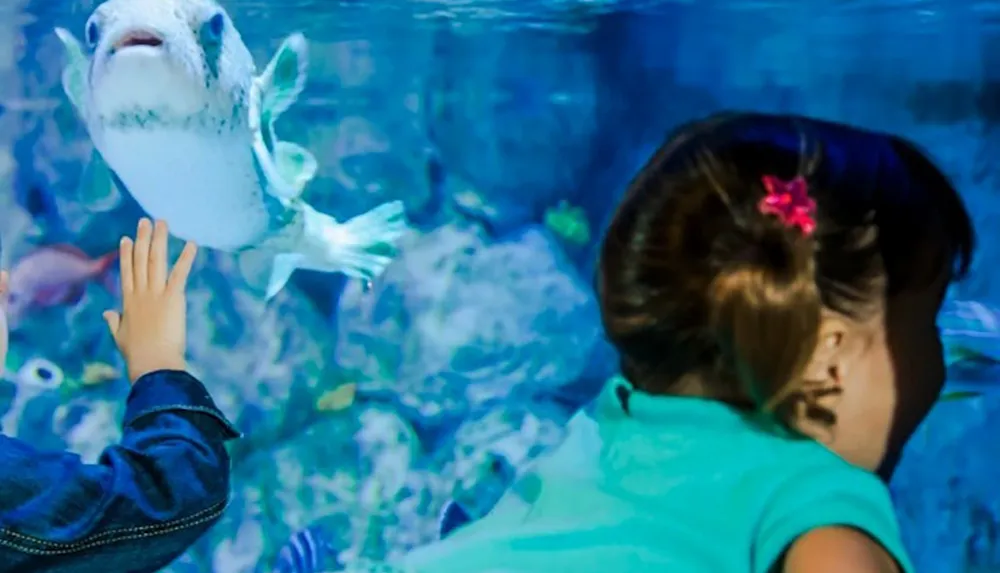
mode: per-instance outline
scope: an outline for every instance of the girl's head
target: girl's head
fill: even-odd
[[[873,469],[890,462],[935,401],[945,378],[942,351],[935,320],[948,283],[968,270],[975,240],[969,217],[954,187],[920,150],[902,138],[799,117],[728,113],[683,126],[668,139],[631,183],[607,233],[601,255],[598,284],[605,327],[622,358],[622,371],[637,389],[651,393],[693,394],[723,400],[748,409],[770,412],[790,428],[824,441],[849,461]],[[803,177],[814,207],[815,228],[808,232],[760,209],[767,179],[792,180]]]

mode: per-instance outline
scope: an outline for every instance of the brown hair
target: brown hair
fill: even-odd
[[[668,394],[684,376],[697,373],[716,394],[747,408],[774,412],[785,419],[785,407],[799,398],[813,404],[801,387],[801,375],[816,347],[822,309],[827,308],[855,318],[870,311],[890,294],[930,283],[947,264],[959,277],[967,271],[975,243],[970,219],[955,189],[921,151],[901,138],[799,117],[756,114],[722,114],[678,128],[632,180],[607,232],[601,252],[598,287],[605,329],[621,356],[623,373],[639,391]],[[757,203],[766,193],[761,180],[766,174],[789,180],[801,175],[808,181],[810,196],[817,202],[815,232],[808,236],[757,210]],[[832,414],[810,406],[813,414],[832,422]]]

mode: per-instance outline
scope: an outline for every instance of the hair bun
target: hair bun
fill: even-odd
[[[744,237],[744,255],[729,258],[732,263],[718,273],[705,294],[712,327],[725,357],[739,379],[744,392],[762,407],[773,408],[791,393],[813,353],[817,342],[821,311],[821,302],[815,279],[815,265],[813,255],[813,242],[795,231],[777,223],[756,225],[753,232]]]
[[[773,275],[776,280],[782,280],[782,277],[794,277],[801,271],[805,271],[810,262],[811,254],[803,245],[794,244],[800,242],[797,237],[791,237],[788,229],[778,229],[768,226],[747,247],[755,253],[750,260]]]

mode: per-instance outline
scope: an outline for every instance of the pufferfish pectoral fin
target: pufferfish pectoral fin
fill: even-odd
[[[269,119],[268,123],[286,110],[293,104],[304,89],[307,77],[308,63],[307,42],[302,34],[296,33],[287,37],[260,76],[256,79],[261,91],[260,110],[263,116]]]
[[[77,39],[68,31],[62,28],[55,28],[55,33],[64,46],[67,56],[67,63],[61,77],[63,89],[71,103],[81,115],[85,113],[84,105],[89,62],[85,52]]]
[[[278,294],[287,283],[296,269],[301,265],[303,257],[295,253],[276,253],[263,249],[249,249],[239,254],[237,260],[237,266],[240,274],[249,287],[263,296],[265,300],[269,300]]]
[[[78,186],[77,199],[87,210],[93,213],[107,212],[119,206],[126,190],[124,185],[103,159],[97,150],[94,150],[89,161],[82,174]]]
[[[300,146],[288,142],[274,141],[272,150],[268,149],[258,128],[254,134],[251,147],[258,178],[263,190],[269,195],[278,199],[284,203],[298,198],[317,172],[317,163],[313,155]]]
[[[305,187],[316,175],[318,168],[318,164],[314,156],[308,150],[294,143],[276,140],[273,154],[275,166],[279,176],[291,189],[295,190],[296,195],[301,194]]]
[[[293,143],[280,141],[276,138],[270,118],[261,112],[265,90],[258,77],[251,85],[249,104],[250,127],[252,132],[252,141],[251,146],[259,181],[266,193],[284,202],[298,198],[308,183],[315,177],[318,167],[315,157],[308,151],[302,147]]]

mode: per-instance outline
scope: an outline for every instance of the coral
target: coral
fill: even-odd
[[[349,285],[342,296],[338,318],[337,364],[362,374],[359,392],[392,395],[420,426],[455,419],[476,406],[503,396],[513,400],[542,392],[558,392],[585,375],[589,356],[601,342],[597,304],[588,286],[577,275],[552,236],[540,227],[529,227],[502,240],[490,240],[475,226],[448,225],[414,238],[405,245],[399,258],[369,292],[357,285]],[[575,392],[591,393],[597,390],[575,388]]]

